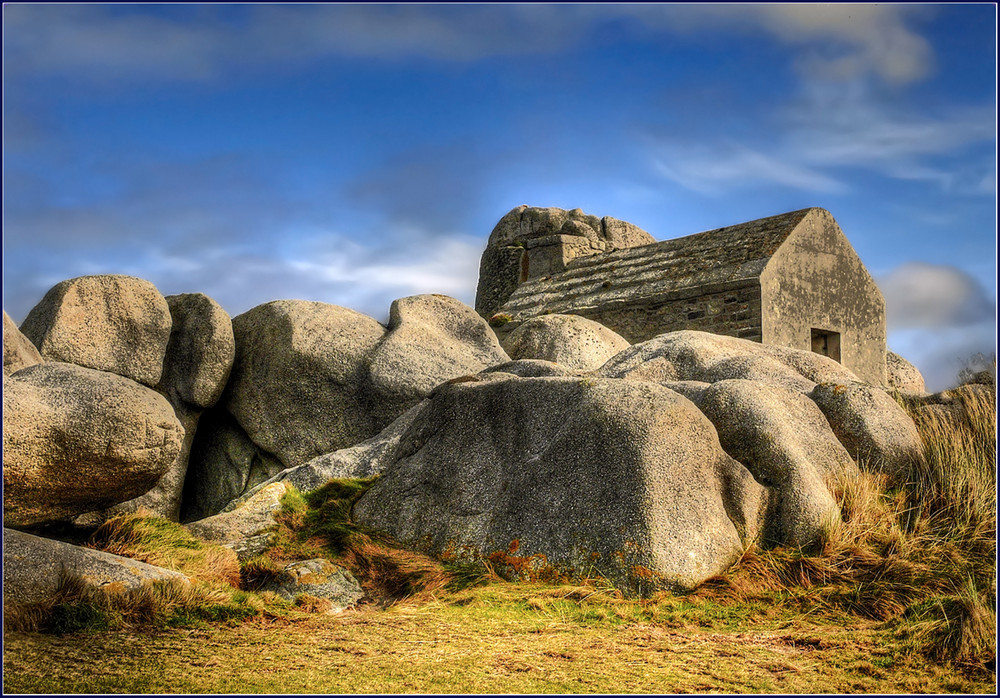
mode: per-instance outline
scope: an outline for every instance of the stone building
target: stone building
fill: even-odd
[[[815,351],[839,361],[867,382],[886,385],[886,331],[884,298],[831,214],[822,208],[810,208],[657,243],[645,232],[620,220],[609,228],[607,221],[572,210],[519,208],[504,217],[492,234],[481,266],[476,308],[502,336],[533,316],[552,313],[579,315],[602,323],[635,344],[669,331],[689,329],[739,337],[765,343]],[[614,237],[607,234],[608,229],[628,232]],[[534,225],[523,225],[526,216]],[[531,212],[547,212],[543,218]]]

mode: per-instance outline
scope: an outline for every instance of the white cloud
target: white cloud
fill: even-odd
[[[889,348],[914,364],[923,374],[928,391],[934,392],[954,387],[958,381],[958,374],[976,354],[996,355],[996,324],[994,319],[963,327],[938,329],[914,328],[895,331],[889,334],[888,341]]]
[[[900,266],[878,280],[878,284],[886,300],[887,322],[890,330],[917,328],[941,329],[967,327],[995,319],[996,308],[995,303],[976,279],[956,267],[945,265],[936,265],[919,262],[910,262]]]
[[[590,15],[605,17],[616,14],[637,18],[650,30],[664,34],[709,39],[722,31],[741,33],[754,36],[766,35],[798,50],[796,64],[808,78],[850,80],[867,75],[874,75],[887,82],[900,84],[915,81],[927,75],[935,65],[932,47],[911,25],[913,19],[925,20],[932,16],[934,9],[912,5],[890,4],[816,4],[812,3],[730,4],[705,4],[676,5],[616,5],[593,10]]]

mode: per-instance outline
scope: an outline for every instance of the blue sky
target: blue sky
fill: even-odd
[[[994,4],[882,5],[56,5],[8,4],[3,8],[3,279],[4,307],[18,323],[54,282],[88,273],[128,273],[152,280],[164,294],[204,291],[235,315],[269,299],[302,298],[349,306],[383,320],[393,298],[436,291],[473,303],[480,254],[495,222],[515,205],[556,206],[629,220],[662,240],[809,206],[829,208],[886,295],[890,327],[889,345],[922,368],[931,388],[947,386],[968,355],[996,350],[996,10]]]

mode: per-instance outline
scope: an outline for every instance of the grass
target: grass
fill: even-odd
[[[4,670],[6,692],[167,693],[669,693],[718,691],[736,693],[834,693],[992,692],[991,676],[951,665],[930,663],[877,623],[846,617],[806,615],[779,606],[741,607],[698,598],[621,599],[589,588],[500,581],[423,601],[398,603],[384,609],[370,605],[332,618],[301,613],[277,618],[148,633],[113,631],[81,636],[8,634]]]
[[[730,571],[684,596],[663,592],[644,599],[628,598],[600,579],[570,584],[504,581],[502,564],[441,563],[352,525],[349,510],[372,480],[339,480],[305,495],[292,490],[285,497],[270,550],[238,566],[229,551],[196,540],[175,524],[138,514],[111,520],[94,535],[90,545],[186,572],[197,580],[190,586],[161,582],[129,592],[106,593],[67,577],[53,600],[29,609],[5,609],[4,691],[11,692],[301,692],[324,693],[379,692],[610,692],[838,692],[843,693],[992,692],[995,687],[996,637],[996,432],[995,399],[982,391],[959,390],[954,414],[911,409],[924,445],[923,458],[913,463],[907,485],[890,487],[883,476],[871,470],[837,484],[843,519],[812,549],[750,549]],[[296,605],[255,590],[290,560],[326,556],[351,569],[372,601],[359,608],[329,618],[321,601],[303,596]]]

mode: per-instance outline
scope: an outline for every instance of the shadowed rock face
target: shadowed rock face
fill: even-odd
[[[522,324],[503,340],[504,348],[512,359],[538,359],[558,363],[570,369],[588,371],[598,369],[611,358],[631,345],[618,334],[598,323],[579,316],[553,314],[530,319]]]
[[[758,535],[768,496],[746,469],[723,452],[711,424],[690,401],[667,389],[647,383],[571,378],[519,378],[494,373],[486,379],[440,386],[401,440],[396,460],[354,507],[354,520],[436,553],[468,551],[480,555],[515,549],[518,556],[544,555],[550,565],[581,575],[592,569],[626,587],[637,588],[654,578],[668,585],[690,587],[727,568]]]
[[[3,315],[3,374],[8,375],[26,367],[43,362],[42,358],[38,351],[28,338],[22,334],[8,314],[4,310]]]
[[[59,362],[49,362],[26,368],[4,380],[3,461],[5,523],[10,526],[23,527],[53,521],[116,504],[147,492],[173,463],[180,450],[184,431],[165,397],[122,376]]]
[[[173,320],[159,389],[176,405],[183,403],[198,408],[212,407],[219,400],[226,385],[235,356],[235,344],[231,318],[219,304],[205,294],[191,293],[165,297]]]
[[[221,511],[227,504],[249,489],[286,469],[279,460],[254,444],[233,416],[219,405],[202,413],[196,436],[192,445],[187,474],[184,485],[180,521],[198,520]]]
[[[121,275],[94,275],[75,278],[56,284],[30,312],[20,329],[34,344],[45,359],[76,364],[84,367],[118,374],[148,386],[155,386],[160,381],[164,358],[171,329],[171,315],[166,301],[151,282],[133,277]]]

